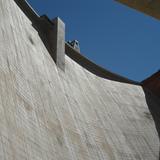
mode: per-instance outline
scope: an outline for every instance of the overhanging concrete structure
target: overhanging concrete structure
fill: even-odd
[[[144,86],[144,87],[149,89],[151,91],[156,95],[159,97],[160,97],[160,71],[157,72],[150,77],[145,80],[142,82],[142,86]]]
[[[153,17],[157,19],[160,19],[160,1],[158,0],[115,0],[117,1],[132,8],[144,13]]]
[[[160,101],[159,97],[146,86],[142,87],[142,83],[135,82],[106,70],[98,66],[83,56],[66,43],[62,46],[63,37],[54,37],[55,24],[45,16],[39,16],[29,7],[25,1],[11,0],[0,0],[0,99],[0,159],[9,160],[20,160],[24,159],[33,160],[131,160],[138,160],[142,159],[147,160],[159,160],[159,135],[160,131],[159,122],[159,111]],[[65,61],[60,55],[59,59],[66,63],[63,63],[65,70],[61,67],[61,63],[57,64],[56,58],[55,54],[60,54],[54,48],[54,38],[60,38],[60,45],[56,43],[59,47],[65,47]]]

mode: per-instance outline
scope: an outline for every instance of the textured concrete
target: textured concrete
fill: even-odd
[[[112,72],[101,67],[95,64],[95,63],[83,56],[85,54],[80,54],[79,51],[75,50],[72,46],[67,43],[66,42],[65,49],[66,55],[68,56],[84,68],[90,72],[102,78],[103,78],[116,81],[120,82],[124,82],[130,84],[140,85],[140,83],[129,79],[127,78]]]
[[[67,56],[65,61],[65,73],[60,69],[56,65],[49,53],[33,24],[19,8],[13,0],[0,0],[0,90],[0,159],[5,160],[100,160],[159,160],[159,153],[158,120],[160,100],[147,90],[144,91],[141,86],[104,79],[92,73]]]

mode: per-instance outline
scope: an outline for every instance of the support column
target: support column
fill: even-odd
[[[65,25],[62,20],[58,17],[56,18],[52,21],[54,24],[53,31],[54,41],[53,41],[54,43],[52,44],[53,50],[54,54],[53,52],[54,59],[57,65],[60,69],[65,70]]]

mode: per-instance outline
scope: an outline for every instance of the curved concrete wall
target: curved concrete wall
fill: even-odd
[[[52,47],[56,47],[54,43],[55,36],[51,36],[51,35],[56,33],[54,32],[55,28],[55,24],[45,15],[39,17],[26,1],[27,0],[15,0],[15,1],[17,4],[31,21],[33,26],[37,30],[39,34],[41,39],[45,45],[48,51],[52,57],[55,62],[57,61],[55,57],[57,56],[56,53],[54,53],[55,48]],[[97,65],[85,57],[76,50],[73,48],[67,43],[65,43],[65,53],[71,58],[86,69],[93,73],[94,74],[103,78],[104,78],[116,81],[127,83],[131,84],[140,85],[140,83],[132,80],[130,80],[124,77],[107,70]],[[64,66],[62,65],[63,66],[59,65],[60,68],[64,68]],[[64,60],[61,60],[61,57],[60,60],[64,64]],[[61,34],[63,33],[58,33]],[[64,56],[59,56],[62,57]]]
[[[85,57],[73,48],[67,43],[65,45],[65,49],[66,55],[67,55],[76,62],[84,68],[90,72],[102,78],[103,78],[115,81],[126,83],[138,85],[140,85],[140,83],[126,78],[117,74],[114,73],[101,67],[97,65],[93,62]]]
[[[66,55],[65,72],[58,68],[48,52],[37,31],[32,25],[32,23],[20,9],[13,0],[0,0],[0,81],[0,159],[9,160],[20,160],[24,159],[33,160],[111,160],[159,160],[159,142],[158,129],[159,119],[158,117],[159,99],[153,95],[148,91],[144,91],[141,86],[125,83],[117,82],[100,77],[90,72]]]

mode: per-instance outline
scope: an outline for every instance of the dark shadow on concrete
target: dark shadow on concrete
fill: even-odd
[[[53,42],[53,38],[52,36],[53,32],[54,24],[46,15],[40,16],[35,12],[26,0],[14,0],[15,2],[19,7],[32,23],[32,25],[38,33],[44,45],[55,62],[55,55],[53,54],[52,45],[54,45],[50,42]]]
[[[151,115],[152,115],[152,117],[154,121],[155,125],[159,138],[160,141],[160,98],[152,93],[151,91],[144,87],[143,88],[145,94],[146,100],[148,107],[149,110]],[[160,151],[159,153],[159,160],[160,160]]]
[[[41,16],[38,20],[39,21],[34,21],[31,19],[30,19],[32,23],[32,25],[38,33],[40,38],[42,41],[48,52],[51,56],[54,61],[56,62],[55,59],[56,59],[53,49],[53,45],[55,38],[54,40],[52,35],[53,35],[54,22],[53,24],[52,21],[50,21],[46,15]]]

